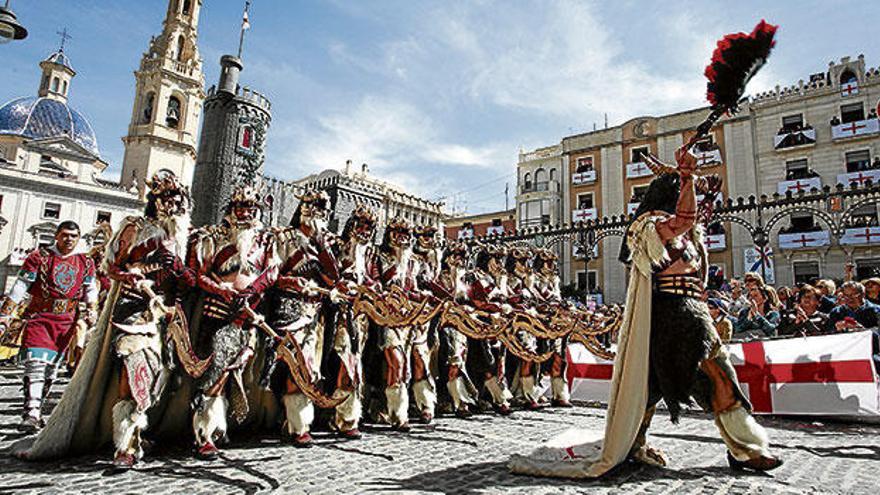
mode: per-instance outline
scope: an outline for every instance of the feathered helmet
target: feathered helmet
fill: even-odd
[[[354,235],[361,237],[363,241],[368,242],[372,240],[373,235],[377,221],[376,214],[369,208],[359,203],[352,212],[347,221],[343,229],[342,236],[343,240],[349,240]],[[356,229],[360,232],[355,232]]]
[[[547,248],[540,248],[535,251],[535,255],[533,259],[533,269],[540,271],[547,267],[553,267],[555,270],[555,266],[558,260],[555,252]]]
[[[475,249],[476,257],[475,264],[477,268],[484,270],[488,270],[488,262],[493,259],[503,266],[504,260],[507,255],[507,250],[503,245],[491,244],[478,244]]]
[[[413,235],[416,237],[429,237],[433,238],[439,230],[435,226],[431,225],[420,225],[413,228]]]
[[[305,191],[302,195],[295,195],[300,202],[293,215],[290,222],[290,226],[295,227],[300,227],[302,221],[303,209],[308,208],[310,217],[326,217],[330,206],[330,200],[329,196],[325,191],[309,189]]]
[[[227,206],[227,210],[230,211],[234,207],[255,207],[262,210],[263,203],[257,190],[253,187],[244,185],[245,186],[239,186],[234,189]]]
[[[509,272],[512,272],[515,268],[517,263],[519,263],[523,266],[527,267],[530,266],[530,261],[532,257],[532,253],[528,248],[522,247],[512,247],[507,254],[506,267]]]
[[[447,245],[443,253],[442,262],[441,261],[443,268],[448,267],[448,260],[452,258],[457,258],[463,261],[467,260],[468,252],[467,246],[462,243],[454,242]]]
[[[399,244],[408,245],[412,234],[412,228],[402,217],[395,217],[389,221],[385,228],[383,239],[383,246],[388,247],[392,246],[392,239],[395,238],[394,242]]]

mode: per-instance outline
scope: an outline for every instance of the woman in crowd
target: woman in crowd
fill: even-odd
[[[865,287],[866,295],[866,300],[876,305],[880,305],[880,277],[873,277],[868,279],[867,279],[862,282]]]
[[[798,303],[793,309],[783,312],[778,329],[778,335],[806,336],[811,335],[817,335],[825,333],[828,319],[828,315],[819,310],[822,293],[815,287],[808,285],[803,285],[798,293]]]
[[[733,333],[733,325],[731,321],[728,317],[727,309],[727,305],[723,300],[716,298],[709,298],[706,302],[716,330],[723,343],[729,342]]]
[[[776,330],[780,317],[778,310],[778,305],[772,303],[767,287],[761,287],[755,284],[750,287],[748,294],[750,306],[742,310],[734,327],[736,338],[759,338],[776,336]]]

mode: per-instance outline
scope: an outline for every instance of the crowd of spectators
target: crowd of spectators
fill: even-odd
[[[750,340],[784,336],[812,336],[879,328],[880,324],[880,278],[869,278],[860,282],[852,279],[852,267],[848,267],[846,280],[839,285],[830,279],[820,279],[811,284],[800,284],[795,287],[774,287],[766,284],[760,274],[749,272],[740,279],[718,280],[716,272],[714,284],[710,276],[710,284],[704,295],[711,315],[722,340]]]

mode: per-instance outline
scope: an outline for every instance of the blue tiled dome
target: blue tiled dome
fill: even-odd
[[[88,120],[80,113],[64,103],[53,99],[42,97],[23,97],[11,101],[0,108],[0,135],[17,135],[33,139],[67,136],[96,156],[100,156],[95,134]]]

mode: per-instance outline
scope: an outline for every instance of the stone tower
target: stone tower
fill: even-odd
[[[194,203],[192,221],[194,226],[216,223],[224,216],[224,209],[234,187],[240,183],[258,187],[264,185],[262,176],[266,135],[271,121],[271,103],[266,97],[255,91],[239,85],[239,76],[243,66],[241,59],[225,54],[220,60],[221,72],[218,85],[210,89],[204,105],[204,115],[192,188]]]
[[[151,38],[148,51],[143,55],[139,68],[135,73],[136,88],[132,114],[127,136],[123,138],[125,149],[121,182],[126,187],[137,186],[143,197],[145,180],[159,169],[170,169],[187,184],[191,183],[196,156],[196,139],[204,97],[204,78],[197,43],[197,27],[202,0],[170,0],[161,35]]]

